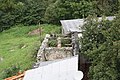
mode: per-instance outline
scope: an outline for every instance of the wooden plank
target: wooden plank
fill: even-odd
[[[15,76],[10,77],[3,80],[14,80],[23,78],[25,74],[24,73],[22,74]]]

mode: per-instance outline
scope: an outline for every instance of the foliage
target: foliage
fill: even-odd
[[[95,14],[98,16],[107,15],[105,16],[110,16],[116,14],[118,12],[119,4],[118,0],[56,0],[56,2],[47,7],[44,18],[44,22],[45,21],[49,23],[51,23],[58,24],[60,20],[65,19],[83,18],[86,18],[88,15]]]
[[[119,80],[119,73],[120,73],[118,68],[118,64],[120,64],[118,60],[120,58],[119,56],[120,52],[119,46],[120,48],[120,26],[118,21],[120,18],[118,17],[113,21],[111,21],[105,20],[103,17],[102,21],[98,21],[98,18],[94,16],[90,16],[86,22],[86,23],[83,28],[84,29],[82,41],[81,39],[81,54],[83,54],[89,58],[90,61],[91,59],[92,64],[89,70],[89,76],[90,80]]]
[[[62,47],[67,47],[65,46],[71,47],[68,45],[64,45],[67,44],[71,44],[71,40],[69,39],[61,39],[61,43]]]
[[[25,25],[31,25],[41,23],[41,19],[44,12],[43,13],[44,8],[41,6],[40,2],[30,1],[25,4],[22,5],[24,6],[17,8],[15,12],[16,12],[15,15],[17,16],[16,19],[17,21],[18,19],[17,23],[23,23]]]
[[[53,39],[49,40],[48,44],[50,48],[51,47],[57,47],[57,40],[51,40]]]
[[[14,10],[15,8],[15,1],[13,0],[0,0],[0,6],[1,4],[0,9],[5,12],[10,12]]]
[[[105,15],[108,16],[116,14],[118,12],[119,8],[118,5],[119,7],[119,0],[93,0],[94,9],[95,9],[94,13],[95,13],[99,16]]]
[[[14,65],[10,67],[9,68],[4,70],[3,73],[3,78],[2,76],[3,79],[6,78],[16,75],[19,71],[20,70],[20,66],[18,65]]]
[[[0,3],[2,3],[0,7],[0,31],[2,31],[8,29],[12,26],[18,24],[31,25],[35,25],[39,23],[43,23],[42,19],[46,8],[48,3],[47,2],[45,7],[44,4],[45,6],[45,1],[41,0],[42,1],[38,0],[24,0],[26,1],[20,0],[1,0]],[[52,3],[54,0],[51,0]]]
[[[85,17],[92,13],[93,7],[92,2],[84,1],[86,0],[79,1],[75,0],[77,1],[73,0],[69,0],[71,1],[65,0],[58,0],[53,4],[52,4],[46,9],[45,16],[44,18],[46,22],[51,23],[57,24],[56,23],[58,24],[59,22],[59,20],[64,19],[81,18]]]
[[[98,16],[106,15],[107,16],[112,16],[117,13],[119,8],[119,4],[118,0],[0,0],[0,32],[4,30],[8,29],[12,26],[18,24],[31,25],[35,25],[39,23],[47,23],[58,24],[61,19],[65,19],[82,18],[86,18],[88,15],[95,14]]]

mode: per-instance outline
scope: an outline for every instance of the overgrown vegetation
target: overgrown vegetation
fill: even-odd
[[[52,39],[48,41],[49,48],[50,47],[57,47],[57,40],[52,40]]]
[[[62,39],[61,42],[62,47],[71,47],[71,45],[68,45],[72,43],[70,39]]]
[[[84,56],[87,56],[92,63],[89,70],[89,79],[92,80],[119,80],[120,78],[120,69],[119,71],[120,63],[120,32],[120,26],[119,22],[120,20],[120,16],[119,13],[115,20],[111,21],[105,20],[103,17],[102,21],[98,21],[98,18],[95,16],[89,16],[87,20],[86,19],[86,23],[83,27],[84,32],[83,33],[83,37],[81,41],[81,54],[84,54]]]
[[[82,18],[86,17],[91,14],[96,14],[98,16],[106,15],[107,16],[112,16],[117,13],[119,8],[119,4],[118,0],[0,0],[0,31],[2,31],[6,29],[8,29],[12,26],[16,24],[33,25],[35,25],[39,23],[46,23],[59,24],[59,20],[64,19]]]
[[[15,27],[5,31],[1,33],[0,34],[0,56],[3,60],[0,61],[0,78],[3,78],[8,77],[15,74],[20,70],[24,71],[25,70],[32,68],[32,64],[35,62],[36,58],[37,50],[39,49],[40,45],[40,40],[42,40],[43,39],[45,34],[48,33],[57,32],[60,28],[60,27],[53,25],[49,25],[45,24],[40,26],[29,26],[29,27],[27,26],[19,25]],[[42,27],[42,33],[41,37],[40,34],[36,35],[32,35],[28,34],[30,32],[39,28]],[[15,71],[14,69],[15,67]]]

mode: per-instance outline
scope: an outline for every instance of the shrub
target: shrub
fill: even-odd
[[[64,44],[70,44],[71,44],[71,40],[69,39],[63,39],[61,40],[61,44],[64,48],[65,46],[69,47],[69,45],[68,46]]]
[[[18,73],[20,69],[20,66],[18,65],[12,65],[12,66],[8,68],[3,71],[3,78],[2,76],[3,79],[6,78],[16,75],[16,73]]]
[[[48,43],[49,47],[57,47],[57,40],[50,40]]]
[[[120,74],[118,67],[120,67],[116,64],[119,64],[119,61],[116,61],[119,59],[119,55],[120,37],[118,36],[120,33],[119,31],[120,29],[119,23],[120,19],[118,16],[115,20],[111,21],[105,20],[103,17],[101,21],[98,21],[97,17],[95,16],[89,16],[86,21],[85,25],[83,27],[84,32],[83,32],[82,36],[83,36],[81,40],[81,53],[79,54],[82,54],[89,58],[89,60],[91,60],[92,65],[90,66],[89,73],[89,80],[119,80],[118,78]]]
[[[53,4],[52,4],[49,6],[48,7],[46,10],[44,20],[45,18],[45,21],[49,23],[58,24],[60,20],[69,19],[77,18],[81,18],[86,17],[92,13],[93,7],[92,2],[90,2],[83,0],[85,1],[81,0],[83,1],[79,0],[81,1],[75,0],[77,1],[73,0],[68,1],[70,0],[55,0],[57,1]]]

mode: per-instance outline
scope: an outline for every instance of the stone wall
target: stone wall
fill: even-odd
[[[58,47],[49,47],[48,44],[49,39],[50,41],[51,36],[48,34],[47,33],[41,45],[37,55],[37,62],[48,61],[59,59],[63,59],[64,58],[73,56],[72,53],[72,47],[61,47],[61,39],[59,36],[57,40],[58,41],[57,46]]]
[[[55,47],[49,47],[45,49],[45,59],[49,61],[51,60],[62,59],[67,57],[71,57],[72,55],[72,47],[63,47],[59,48]]]
[[[37,58],[37,62],[41,61],[45,61],[44,54],[44,52],[45,48],[49,45],[47,44],[50,37],[49,33],[48,35],[47,33],[41,45],[39,51],[38,49]]]

